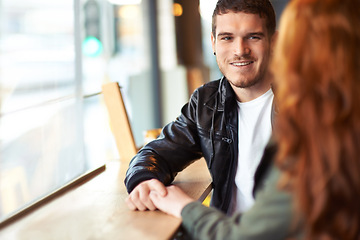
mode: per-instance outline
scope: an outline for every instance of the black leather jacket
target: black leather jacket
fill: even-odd
[[[195,90],[188,103],[184,105],[178,118],[164,127],[159,138],[149,143],[143,147],[131,161],[126,175],[125,182],[128,192],[131,192],[136,185],[145,180],[154,178],[158,179],[165,184],[170,184],[178,172],[182,170],[194,161],[202,157],[205,158],[212,177],[213,191],[211,205],[226,213],[230,203],[238,156],[238,117],[236,97],[234,92],[228,81],[224,78],[216,81],[212,81]]]

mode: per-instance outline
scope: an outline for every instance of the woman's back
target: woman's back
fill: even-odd
[[[280,33],[274,56],[273,67],[276,80],[279,115],[277,121],[276,138],[279,143],[279,151],[277,157],[277,163],[283,172],[282,180],[295,196],[297,210],[305,217],[306,230],[309,239],[360,239],[360,106],[360,42],[360,0],[296,0],[291,2],[285,11],[280,24]]]

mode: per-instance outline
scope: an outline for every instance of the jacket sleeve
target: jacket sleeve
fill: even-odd
[[[186,205],[182,211],[183,225],[187,232],[196,239],[238,239],[257,240],[264,239],[271,240],[284,239],[293,234],[290,229],[293,229],[292,222],[292,202],[291,195],[286,192],[278,190],[276,186],[279,175],[278,169],[273,168],[270,172],[268,179],[264,185],[264,188],[258,191],[256,198],[256,202],[250,210],[243,214],[236,214],[232,217],[228,217],[215,209],[206,207],[197,201]]]
[[[199,141],[199,137],[197,133],[196,112],[198,108],[197,102],[198,91],[196,90],[192,95],[189,102],[183,106],[180,116],[174,121],[164,127],[159,137],[146,145],[137,153],[130,163],[126,175],[125,184],[129,193],[140,183],[143,181],[155,178],[166,184],[170,184],[178,173],[194,161],[202,157],[201,147]]]

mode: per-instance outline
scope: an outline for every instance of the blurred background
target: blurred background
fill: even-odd
[[[144,140],[144,132],[149,129],[160,128],[177,117],[183,104],[187,102],[193,90],[204,83],[222,77],[212,53],[210,37],[212,12],[217,0],[25,0],[0,0],[0,222],[11,215],[83,174],[107,161],[119,159],[103,99],[100,86],[109,82],[119,83],[137,147],[143,146]],[[278,18],[287,0],[272,0]]]

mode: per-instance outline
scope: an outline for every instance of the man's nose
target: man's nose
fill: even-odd
[[[242,39],[237,40],[239,41],[235,41],[234,53],[239,56],[248,55],[251,53],[251,50],[247,43]]]

